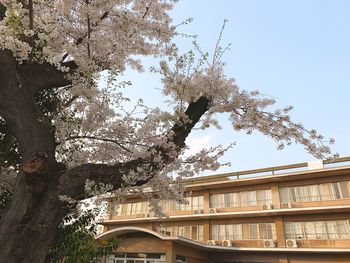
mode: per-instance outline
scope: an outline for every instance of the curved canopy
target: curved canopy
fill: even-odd
[[[97,236],[96,235],[96,239],[102,240],[112,238],[110,237],[120,236],[125,234],[139,232],[143,232],[154,236],[162,240],[170,240],[174,239],[170,237],[145,228],[137,227],[121,227],[113,229],[112,229],[101,234]]]

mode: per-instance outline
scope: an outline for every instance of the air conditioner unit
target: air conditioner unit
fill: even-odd
[[[209,211],[209,213],[217,213],[218,212],[217,208],[210,208]]]
[[[203,212],[203,210],[201,209],[197,209],[193,210],[193,213],[196,214],[202,214]]]
[[[274,247],[276,246],[274,240],[272,239],[266,239],[264,240],[263,241],[263,246],[267,248],[270,247]]]
[[[293,248],[297,248],[298,246],[297,241],[294,239],[287,239],[286,242],[286,247]]]
[[[231,240],[223,240],[222,242],[222,246],[232,246]]]
[[[262,204],[261,207],[262,210],[267,210],[272,209],[272,204],[268,203],[270,204]]]
[[[288,203],[282,203],[281,206],[283,208],[292,208],[293,207],[291,202],[286,202]]]
[[[212,246],[216,245],[216,241],[214,240],[208,240],[207,243],[208,245],[212,245]]]
[[[150,214],[148,213],[144,213],[140,216],[144,218],[146,217],[150,217]]]

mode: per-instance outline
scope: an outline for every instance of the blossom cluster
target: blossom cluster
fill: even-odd
[[[40,64],[45,62],[55,66],[59,71],[66,72],[72,84],[65,87],[57,87],[60,103],[59,108],[52,120],[57,146],[57,159],[71,167],[90,162],[112,165],[140,159],[144,161],[139,166],[127,173],[121,175],[125,186],[151,199],[154,209],[158,212],[157,199],[173,199],[181,201],[184,193],[182,180],[206,170],[217,170],[222,164],[219,159],[233,144],[208,148],[193,155],[186,155],[186,147],[176,145],[172,139],[175,135],[173,128],[176,125],[186,126],[190,120],[186,114],[187,107],[201,98],[206,98],[209,102],[208,108],[196,127],[205,130],[213,126],[221,128],[217,116],[223,113],[228,114],[234,131],[245,131],[249,134],[256,130],[274,139],[279,149],[294,142],[304,145],[307,151],[319,158],[329,157],[330,149],[323,137],[314,130],[307,130],[303,125],[293,122],[288,115],[292,107],[280,109],[273,108],[274,100],[264,97],[258,91],[249,92],[240,88],[234,79],[225,75],[224,64],[221,58],[227,49],[220,46],[220,37],[212,57],[200,50],[198,44],[194,41],[194,50],[180,55],[171,40],[177,33],[168,14],[176,1],[167,0],[111,0],[89,1],[59,0],[55,1],[33,0],[32,11],[18,0],[0,0],[6,8],[6,15],[0,22],[0,50],[10,50],[19,62],[29,61]],[[130,106],[130,98],[126,97],[123,89],[129,86],[129,82],[117,82],[118,78],[128,65],[142,72],[142,64],[136,57],[150,55],[162,57],[159,69],[153,68],[154,72],[162,74],[162,93],[171,106],[167,109],[147,107],[141,99]],[[112,186],[100,186],[97,182],[87,181],[85,187],[87,192],[111,192]],[[73,62],[77,65],[74,70],[67,68],[63,62]],[[99,85],[100,76],[107,77],[107,85],[103,86]],[[138,181],[149,181],[145,186],[135,187]],[[75,202],[66,196],[61,196],[62,201],[70,203]],[[128,192],[118,189],[115,195],[122,195]],[[151,192],[142,190],[146,187],[151,188]]]

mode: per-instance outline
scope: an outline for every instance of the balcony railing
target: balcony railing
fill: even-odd
[[[235,180],[253,177],[267,176],[276,175],[281,175],[287,173],[297,172],[304,171],[317,168],[313,167],[312,164],[314,162],[304,162],[300,163],[285,165],[264,168],[248,170],[241,171],[229,173],[192,178],[184,180],[187,185],[203,183],[211,182]],[[335,159],[331,159],[320,161],[318,162],[322,165],[320,169],[324,168],[339,167],[350,165],[350,156],[344,157]]]

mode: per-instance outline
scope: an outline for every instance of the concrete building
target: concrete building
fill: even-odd
[[[104,232],[97,238],[102,240],[117,236],[121,238],[120,248],[105,260],[109,263],[172,263],[178,262],[197,263],[226,263],[277,262],[281,263],[308,262],[350,262],[350,157],[330,161],[319,161],[259,169],[190,179],[186,181],[187,189],[191,194],[186,204],[178,204],[172,201],[164,201],[161,206],[168,217],[158,218],[149,213],[148,203],[133,196],[120,206],[103,222]]]

